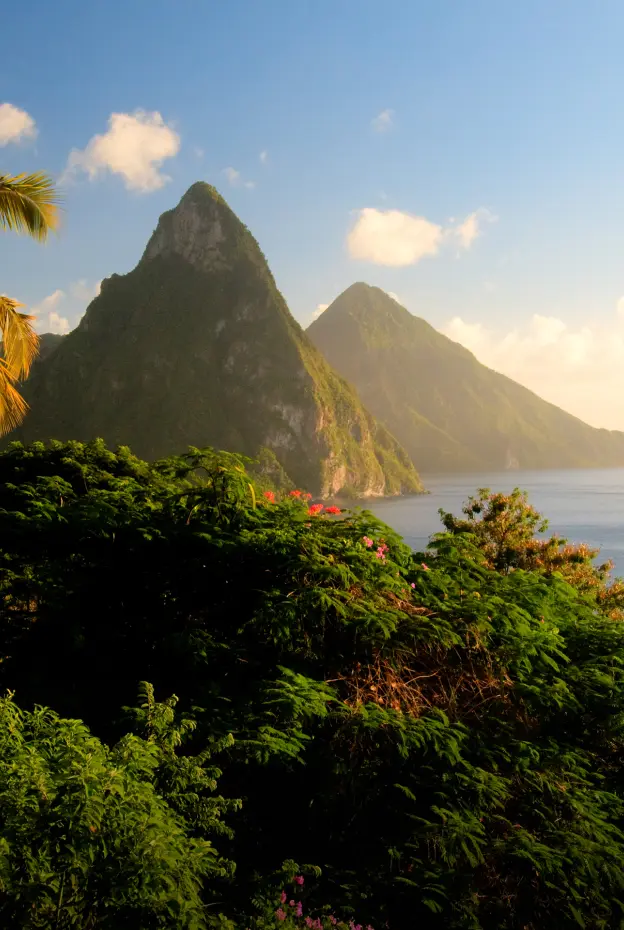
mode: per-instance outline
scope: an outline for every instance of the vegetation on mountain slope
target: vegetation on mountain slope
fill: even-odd
[[[32,408],[22,428],[10,438],[25,440],[104,438],[110,445],[127,444],[150,461],[188,447],[209,445],[255,456],[262,447],[272,450],[291,479],[323,496],[349,492],[363,496],[422,491],[422,486],[410,458],[391,435],[364,409],[354,390],[335,374],[292,317],[256,241],[214,189],[203,182],[192,186],[175,209],[163,214],[138,266],[127,275],[108,277],[78,326],[36,367],[24,390]]]
[[[338,513],[312,505],[298,487],[280,493],[255,484],[241,456],[202,451],[150,464],[98,443],[13,446],[0,456],[0,688],[14,691],[0,718],[11,784],[0,817],[0,880],[14,882],[0,907],[18,907],[15,856],[41,854],[45,875],[31,892],[32,926],[44,926],[52,888],[90,862],[115,870],[103,876],[118,909],[133,901],[144,908],[133,927],[197,926],[221,913],[237,927],[329,926],[333,917],[396,930],[417,926],[506,930],[622,926],[623,884],[624,629],[598,597],[571,574],[519,564],[533,516],[519,496],[482,503],[486,510],[438,535],[427,553],[412,553],[390,529],[366,512]],[[206,906],[194,924],[165,916],[177,893],[163,887],[163,864],[174,846],[200,851],[176,864]],[[127,849],[141,850],[142,836],[132,837],[145,810],[153,810],[155,850],[146,861],[154,883],[137,886]],[[88,775],[104,835],[90,832],[83,798],[74,810],[69,799]],[[170,722],[149,742],[157,711],[153,695],[178,695],[177,712],[160,710]],[[126,807],[106,794],[111,765],[130,791]],[[99,888],[77,877],[73,885],[83,908],[95,907]],[[142,717],[130,712],[140,681],[154,684],[144,693]],[[202,864],[202,841],[214,841],[219,852]],[[117,759],[126,739],[135,748],[132,762]],[[32,710],[34,702],[52,707],[62,719]],[[218,768],[201,783],[210,751]],[[56,849],[60,829],[72,849]],[[166,727],[188,729],[185,742]],[[66,718],[83,719],[92,736]]]
[[[469,351],[441,334],[423,320],[412,315],[381,289],[358,283],[345,290],[306,331],[333,367],[356,388],[365,405],[403,445],[422,473],[500,470],[510,467],[523,469],[624,466],[624,433],[592,428],[506,377],[481,365]]]

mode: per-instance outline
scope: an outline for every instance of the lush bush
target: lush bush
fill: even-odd
[[[194,758],[192,767],[176,757],[175,749],[188,726],[176,727],[173,715],[174,701],[157,704],[148,686],[140,715],[145,718],[146,739],[127,734],[111,750],[94,737],[80,721],[60,718],[53,712],[37,706],[31,713],[18,708],[10,695],[0,700],[0,921],[3,927],[130,930],[177,927],[198,930],[209,925],[205,893],[215,879],[232,873],[232,864],[220,859],[208,840],[192,837],[194,823],[201,822],[205,832],[218,832],[225,803],[211,796],[215,774],[203,766],[204,758]],[[213,926],[223,925],[217,915]]]
[[[333,918],[401,930],[414,926],[471,928],[612,927],[622,926],[624,629],[589,589],[567,583],[559,572],[496,564],[473,528],[450,527],[426,554],[413,554],[392,531],[366,512],[325,515],[294,492],[274,496],[255,487],[239,457],[196,452],[149,466],[122,450],[115,455],[99,444],[13,447],[0,457],[1,687],[15,689],[22,706],[43,702],[66,716],[81,716],[99,738],[111,744],[133,724],[120,708],[132,704],[138,680],[154,682],[157,694],[178,694],[182,713],[198,720],[192,744],[178,753],[192,769],[194,756],[216,740],[221,746],[219,788],[227,798],[242,798],[242,810],[224,816],[234,835],[219,838],[219,851],[237,864],[234,881],[217,878],[206,886],[240,927],[280,927],[281,884],[272,878],[287,858],[302,864],[307,889],[303,922]],[[207,827],[196,818],[188,835],[203,840]],[[168,794],[176,817],[189,814]]]

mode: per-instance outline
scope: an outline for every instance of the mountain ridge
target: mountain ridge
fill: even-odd
[[[510,468],[617,467],[624,464],[624,433],[593,428],[505,376],[481,364],[469,350],[440,333],[423,319],[415,316],[381,289],[357,281],[343,292],[306,331],[331,364],[357,390],[365,406],[398,438],[422,473],[500,470]]]

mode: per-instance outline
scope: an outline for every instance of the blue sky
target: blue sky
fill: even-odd
[[[53,3],[23,0],[16,23],[28,37],[27,46],[7,42],[0,60],[0,101],[30,116],[36,126],[0,146],[0,171],[13,172],[44,169],[63,179],[65,216],[61,234],[46,246],[3,235],[0,288],[41,311],[43,326],[50,308],[74,325],[98,280],[114,272],[123,273],[136,264],[161,212],[173,206],[191,183],[201,178],[214,183],[257,237],[294,315],[306,326],[316,309],[358,279],[394,292],[409,309],[472,348],[480,358],[597,425],[624,428],[624,314],[617,309],[624,292],[624,125],[620,109],[624,84],[624,6],[617,0],[523,0],[522,4],[487,0],[227,0],[149,0]],[[126,114],[131,128],[142,110],[137,134],[111,133],[111,114]],[[163,131],[145,135],[141,121],[156,125]],[[168,150],[160,165],[149,158]],[[120,156],[116,145],[134,147]]]

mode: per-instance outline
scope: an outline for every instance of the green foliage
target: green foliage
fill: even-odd
[[[221,860],[208,840],[193,836],[192,824],[200,824],[204,835],[219,825],[224,805],[208,794],[214,789],[214,773],[204,768],[205,753],[191,760],[175,756],[186,729],[174,727],[173,700],[161,705],[155,702],[152,687],[146,686],[144,711],[148,738],[126,735],[110,750],[93,736],[80,721],[60,718],[52,711],[36,706],[31,713],[18,708],[10,695],[0,700],[0,921],[4,927],[139,930],[170,927],[196,929],[222,925],[219,919],[211,920],[206,904],[210,882],[232,873],[231,864]]]
[[[398,536],[368,513],[316,514],[297,490],[277,495],[255,486],[240,457],[196,450],[186,456],[147,465],[124,450],[112,454],[102,443],[14,447],[0,459],[0,687],[16,689],[22,707],[45,703],[68,717],[81,717],[97,737],[114,746],[131,725],[120,709],[132,703],[138,681],[152,682],[157,694],[178,694],[180,714],[172,731],[173,701],[156,708],[149,688],[131,724],[162,760],[152,782],[169,811],[197,842],[219,832],[219,850],[236,865],[235,880],[217,877],[220,907],[239,928],[279,926],[273,875],[286,859],[306,864],[306,915],[318,919],[328,901],[335,916],[398,930],[413,926],[491,930],[622,926],[623,883],[624,630],[599,599],[565,581],[560,572],[494,567],[473,526],[440,534],[427,553],[411,553]],[[519,535],[533,518],[516,498]],[[184,781],[199,765],[203,771],[196,790]],[[219,773],[204,754],[220,749]],[[185,731],[193,742],[175,750]],[[221,799],[210,794],[218,776]]]
[[[527,494],[516,488],[511,494],[491,493],[489,489],[479,489],[476,496],[471,496],[463,508],[464,518],[439,510],[442,521],[447,533],[471,535],[485,556],[488,567],[505,573],[519,569],[550,575],[557,573],[600,607],[601,611],[615,620],[624,619],[624,583],[620,580],[612,581],[610,575],[613,568],[613,562],[595,564],[599,551],[584,544],[570,544],[568,540],[558,536],[544,537],[549,523],[528,502]]]
[[[620,466],[624,460],[624,433],[593,428],[541,399],[521,385],[479,363],[471,353],[407,311],[380,289],[359,283],[348,288],[306,331],[333,367],[356,388],[367,409],[399,440],[421,472],[486,471],[514,467],[529,469],[550,468]]]

